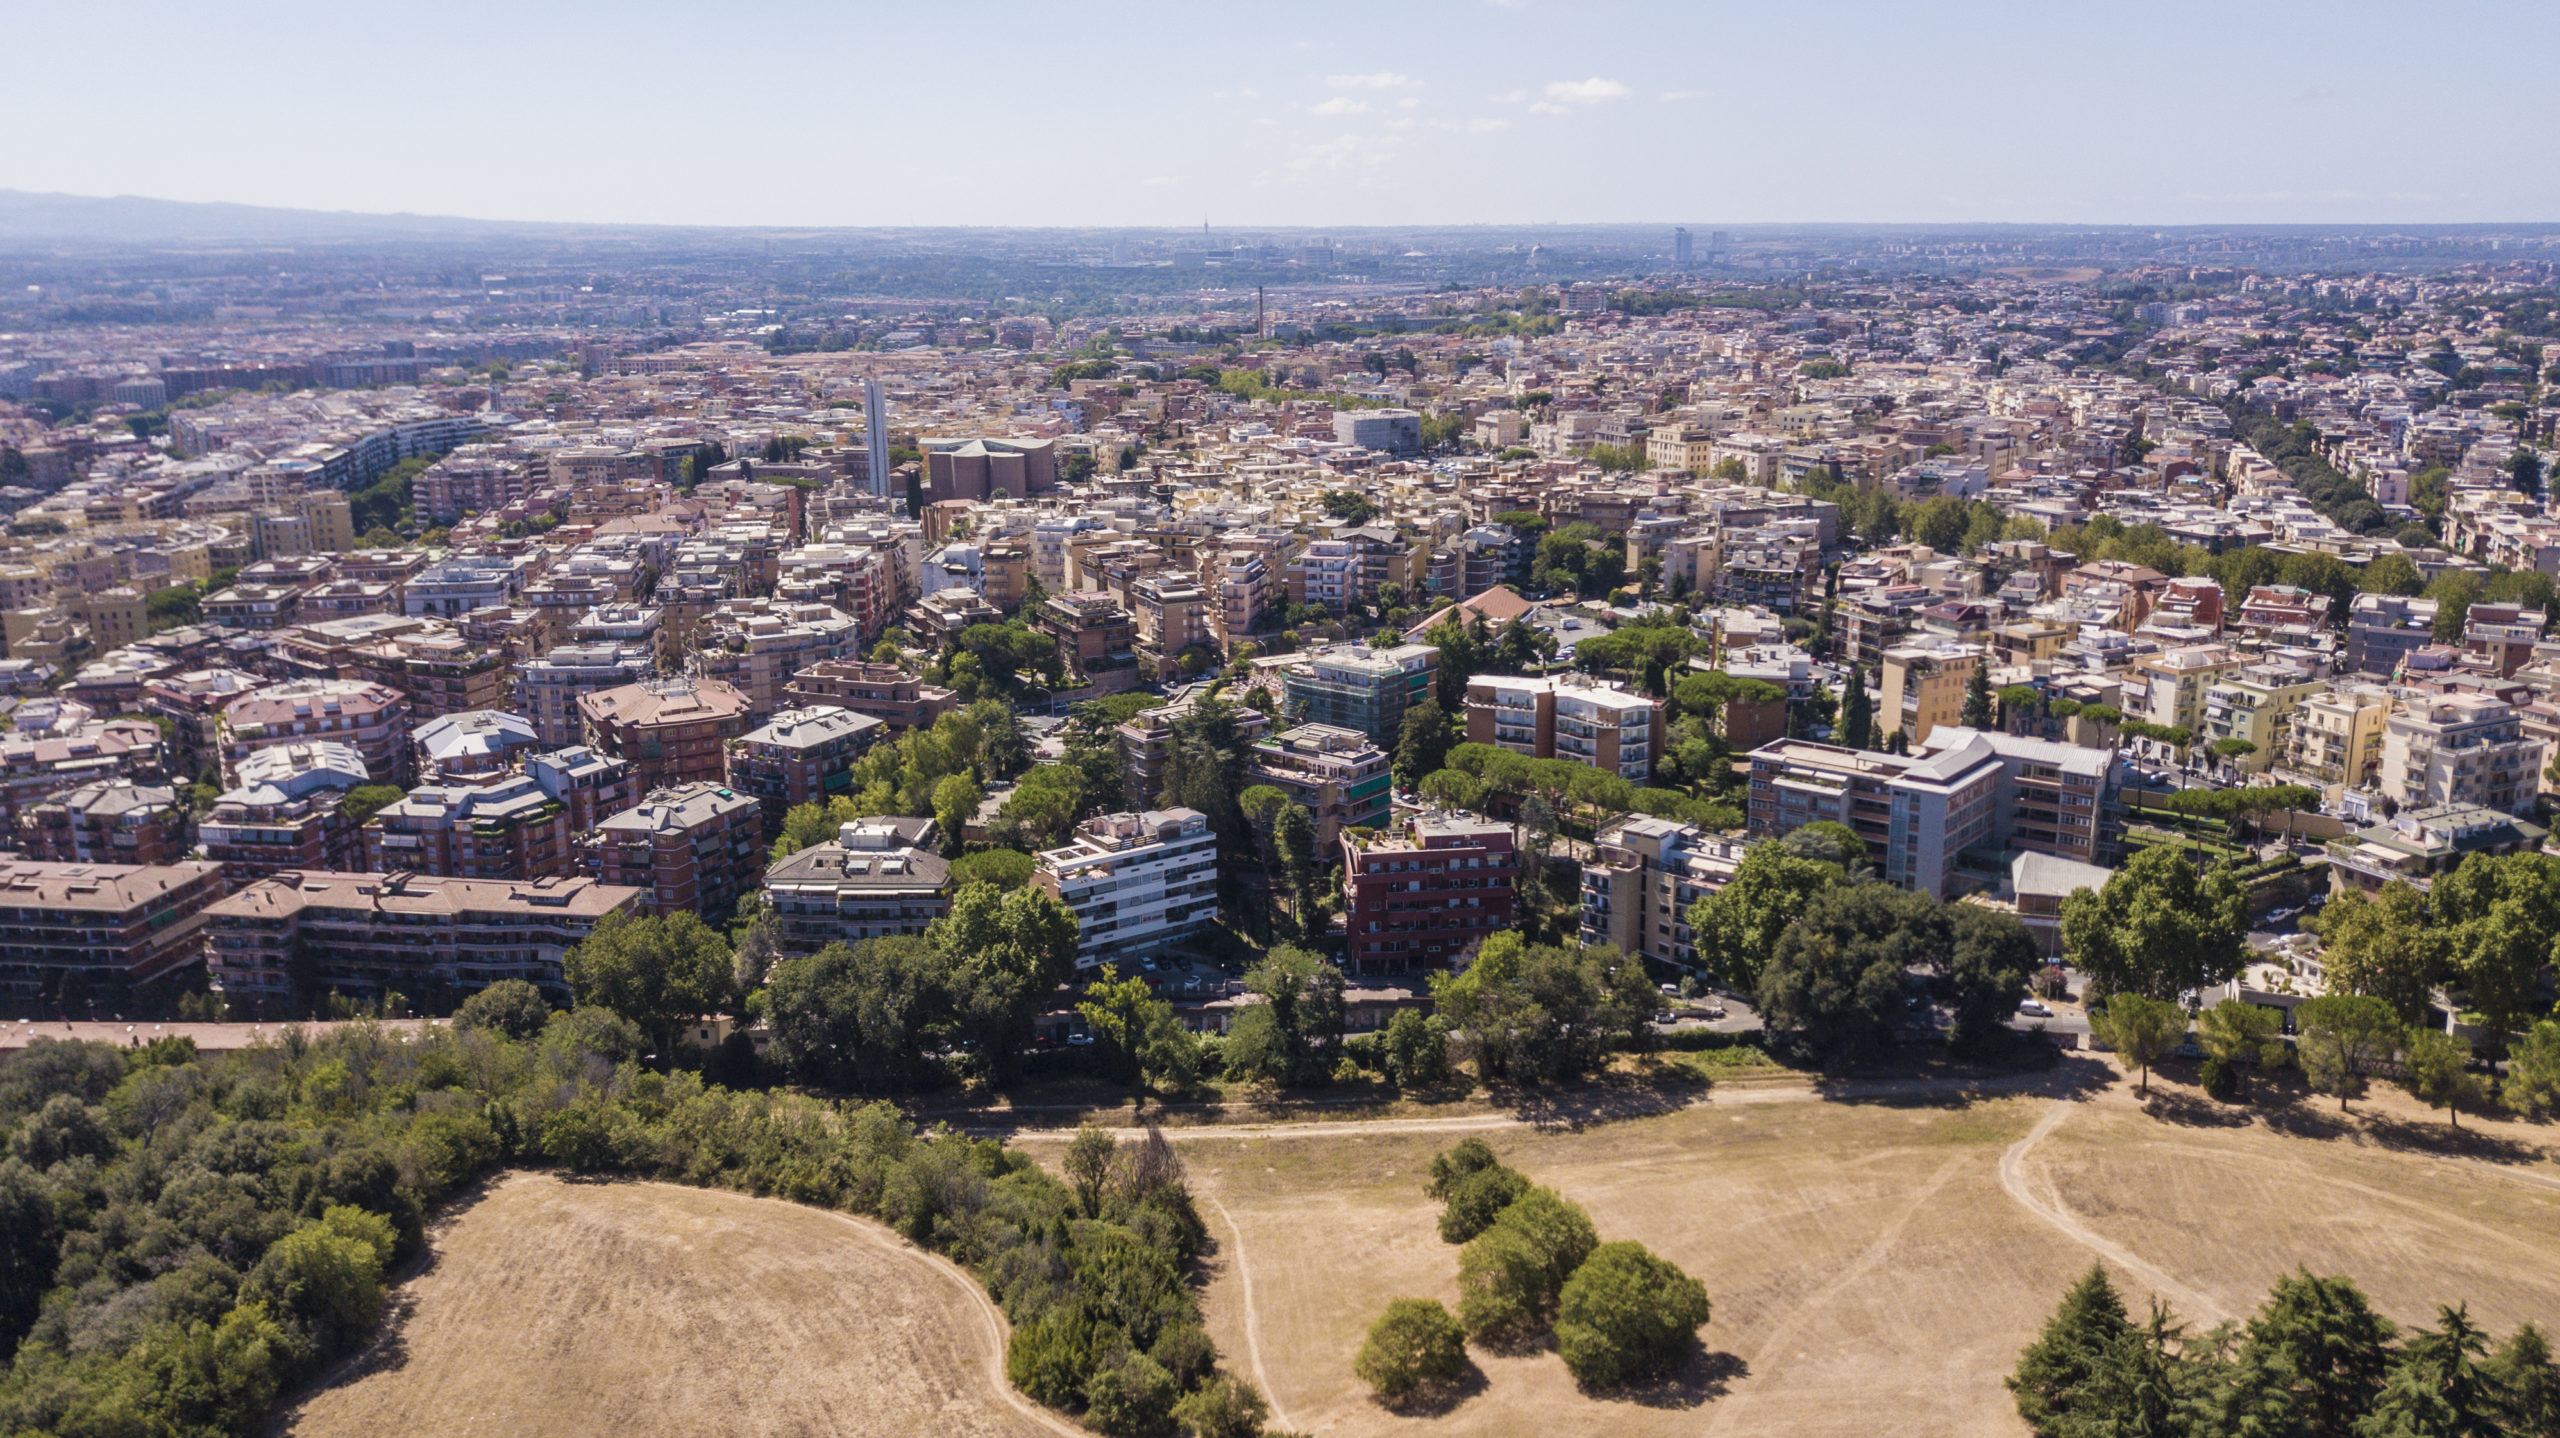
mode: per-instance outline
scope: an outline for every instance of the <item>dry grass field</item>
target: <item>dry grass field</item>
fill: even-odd
[[[1228,1361],[1265,1381],[1285,1426],[1324,1433],[1573,1434],[2022,1434],[2000,1379],[2076,1273],[2102,1256],[2134,1294],[2159,1293],[2199,1326],[2252,1309],[2274,1276],[2300,1263],[2354,1277],[2395,1318],[2430,1321],[2436,1301],[2462,1299],[2492,1327],[2560,1322],[2560,1175],[2543,1150],[2549,1130],[2499,1124],[2448,1144],[2440,1118],[2382,1091],[2342,1127],[2330,1103],[2240,1118],[2158,1078],[2150,1108],[2098,1061],[2080,1058],[2001,1097],[1820,1098],[1801,1086],[1732,1086],[1674,1113],[1571,1128],[1486,1117],[1174,1129],[1217,1243],[1205,1307]],[[1348,1368],[1367,1325],[1394,1296],[1455,1297],[1455,1251],[1435,1236],[1436,1207],[1419,1194],[1430,1155],[1471,1131],[1489,1139],[1507,1161],[1586,1206],[1604,1239],[1637,1238],[1704,1280],[1716,1306],[1698,1363],[1662,1389],[1599,1400],[1578,1393],[1552,1352],[1479,1359],[1483,1381],[1445,1412],[1419,1420],[1377,1409]],[[1053,1157],[1056,1140],[1024,1135],[1033,1152]]]
[[[1019,1438],[1080,1431],[1012,1394],[1001,1376],[1002,1323],[969,1277],[875,1225],[775,1200],[651,1183],[566,1183],[547,1175],[511,1174],[439,1226],[430,1267],[399,1289],[399,1315],[381,1349],[287,1416],[282,1431],[317,1438],[452,1437],[471,1434],[619,1438],[689,1435],[901,1435],[930,1432],[938,1438]]]

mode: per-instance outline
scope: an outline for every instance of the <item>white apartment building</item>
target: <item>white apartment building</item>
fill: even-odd
[[[2382,796],[2404,809],[2473,806],[2514,814],[2531,813],[2538,794],[2543,745],[2522,733],[2521,717],[2507,704],[2484,695],[2460,694],[2413,698],[2384,724],[2379,785]]]
[[[1075,912],[1080,926],[1076,966],[1080,970],[1128,958],[1185,935],[1218,918],[1216,840],[1205,815],[1193,809],[1179,808],[1098,816],[1080,826],[1074,844],[1040,853],[1032,880]]]

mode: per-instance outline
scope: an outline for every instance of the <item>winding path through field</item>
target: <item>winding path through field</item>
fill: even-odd
[[[1255,1383],[1271,1406],[1271,1418],[1283,1431],[1292,1428],[1263,1363],[1256,1313],[1252,1271],[1247,1255],[1241,1228],[1220,1200],[1211,1194],[1207,1200],[1225,1226],[1233,1244],[1233,1265],[1240,1284],[1247,1352]]]
[[[2154,1293],[2172,1300],[2186,1315],[2209,1326],[2228,1317],[2222,1305],[2087,1226],[2058,1201],[2039,1196],[2025,1174],[2025,1161],[2035,1148],[2061,1125],[2074,1106],[2071,1100],[2055,1100],[2033,1129],[2003,1153],[1997,1168],[2001,1185],[2011,1198],[2059,1232],[2142,1280]]]

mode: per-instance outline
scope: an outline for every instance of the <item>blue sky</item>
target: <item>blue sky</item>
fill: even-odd
[[[1658,4],[1537,0],[1247,4],[543,4],[121,4],[112,10],[1,0],[0,188],[536,220],[764,224],[1356,225],[1417,223],[1905,221],[2167,223],[2560,221],[2560,144],[2533,72],[2560,40],[2560,5],[2352,3]]]

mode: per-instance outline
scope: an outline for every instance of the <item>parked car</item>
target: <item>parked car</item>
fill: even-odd
[[[2282,907],[2270,911],[2264,916],[2268,924],[2280,924],[2292,921],[2299,916],[2300,910],[2290,907]]]
[[[2053,1012],[2045,1003],[2033,998],[2022,999],[2017,1009],[2021,1015],[2037,1017],[2051,1017]]]
[[[1672,1011],[1665,1009],[1656,1012],[1653,1016],[1653,1022],[1660,1024],[1670,1024],[1676,1022],[1676,1017]]]

